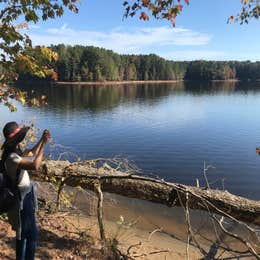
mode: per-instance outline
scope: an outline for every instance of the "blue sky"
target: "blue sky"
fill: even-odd
[[[124,11],[122,4],[123,0],[80,0],[78,15],[68,11],[67,10],[62,18],[45,22],[41,22],[36,25],[31,25],[28,33],[35,44],[47,45],[61,43],[75,45],[75,44],[90,45],[107,48],[119,53],[133,54],[145,54],[154,53],[171,60],[193,60],[197,59],[216,60],[260,60],[260,20],[251,20],[248,25],[240,25],[237,23],[227,24],[228,16],[237,14],[241,8],[240,0],[190,0],[190,5],[185,7],[182,13],[176,20],[176,26],[174,29],[168,21],[150,19],[147,23],[138,19],[138,16],[122,20]]]

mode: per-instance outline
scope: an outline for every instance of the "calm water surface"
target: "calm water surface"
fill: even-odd
[[[203,177],[203,162],[213,165],[216,169],[211,169],[208,174],[212,187],[222,189],[223,186],[231,192],[237,194],[260,200],[260,157],[256,155],[255,148],[260,145],[260,84],[230,83],[179,83],[174,84],[111,86],[40,86],[36,84],[29,86],[25,84],[19,86],[38,97],[44,94],[48,96],[48,106],[38,108],[20,107],[17,113],[11,113],[6,109],[2,107],[1,123],[11,120],[34,119],[37,126],[43,128],[49,128],[55,141],[56,145],[52,150],[55,158],[75,160],[75,155],[85,159],[100,157],[107,157],[122,156],[134,161],[146,173],[154,173],[170,181],[194,185],[196,177],[200,180],[201,186],[205,184]]]

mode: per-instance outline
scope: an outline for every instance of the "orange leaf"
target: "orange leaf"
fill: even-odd
[[[141,19],[145,20],[149,20],[149,16],[144,12],[142,12],[140,18]]]
[[[150,1],[151,0],[142,0],[142,2],[143,6],[147,7]]]
[[[52,74],[52,77],[51,75],[52,80],[56,80],[54,81],[58,80],[58,73],[54,71]]]
[[[182,11],[183,7],[183,5],[176,5],[175,8],[176,8],[178,12]]]

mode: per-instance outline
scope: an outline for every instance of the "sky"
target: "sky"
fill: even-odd
[[[148,21],[140,20],[138,15],[133,18],[123,19],[124,9],[122,4],[124,0],[81,0],[79,4],[79,14],[66,11],[63,17],[57,19],[30,25],[28,32],[35,45],[46,45],[62,43],[72,45],[91,45],[104,48],[109,49],[121,54],[148,54],[153,53],[169,60],[174,60],[178,61],[203,59],[208,60],[260,60],[260,20],[251,20],[249,24],[241,25],[238,23],[227,23],[228,17],[235,15],[241,10],[241,4],[240,0],[190,0],[190,4],[184,7],[183,11],[176,19],[176,26],[174,27],[166,20],[156,20],[152,18]]]

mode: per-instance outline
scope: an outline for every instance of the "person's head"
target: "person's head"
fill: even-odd
[[[16,148],[20,142],[22,142],[24,139],[28,130],[29,130],[29,127],[21,126],[20,126],[15,122],[9,122],[4,126],[3,131],[3,133],[5,138],[5,142],[3,144],[2,149],[12,150]]]

